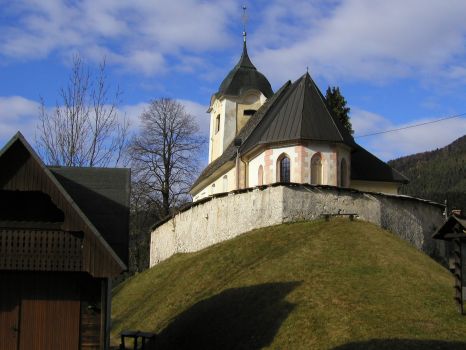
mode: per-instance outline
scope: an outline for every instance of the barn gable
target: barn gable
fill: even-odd
[[[56,175],[48,169],[21,134],[17,133],[0,152],[0,202],[3,207],[16,206],[16,210],[5,211],[1,218],[3,230],[9,230],[13,233],[1,235],[2,245],[2,255],[0,269],[11,269],[13,263],[21,264],[14,270],[41,271],[73,271],[86,272],[95,277],[113,277],[126,270],[124,248],[125,241],[120,242],[120,257],[104,238],[96,226],[78,205],[59,180],[61,171],[56,170]],[[12,239],[16,240],[20,239],[31,245],[40,240],[41,252],[32,253],[26,249],[12,251]],[[74,256],[75,261],[70,265],[68,254]],[[56,252],[57,245],[62,245],[61,253]],[[12,196],[16,198],[12,205],[8,203]],[[41,208],[42,213],[31,208]],[[126,176],[128,184],[130,176]],[[43,229],[42,234],[37,229]],[[129,189],[125,192],[129,196]]]

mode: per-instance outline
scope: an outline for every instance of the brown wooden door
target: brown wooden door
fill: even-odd
[[[23,280],[22,293],[22,299],[20,307],[20,329],[19,350],[77,350],[79,346],[79,322],[80,318],[79,281],[74,274],[35,273],[28,276],[27,280]]]
[[[10,273],[0,272],[0,349],[5,350],[18,350],[19,330],[19,291],[18,284],[19,280],[17,276]]]

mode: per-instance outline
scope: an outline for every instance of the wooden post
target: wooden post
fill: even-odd
[[[458,239],[453,239],[453,261],[454,286],[455,294],[454,298],[457,304],[460,314],[464,315],[463,304],[463,297],[462,293],[463,285],[463,278],[461,262],[462,262],[462,248],[461,250],[462,242]]]

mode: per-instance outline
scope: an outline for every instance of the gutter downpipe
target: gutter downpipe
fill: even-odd
[[[240,175],[240,167],[239,169],[240,161],[240,156],[239,149],[242,143],[242,140],[239,138],[235,138],[234,140],[234,144],[236,147],[236,189],[238,190],[240,187],[240,183],[239,179]]]

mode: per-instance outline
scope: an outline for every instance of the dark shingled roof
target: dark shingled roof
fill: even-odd
[[[130,180],[130,169],[117,168],[94,168],[72,167],[47,167],[87,217],[94,225],[115,252],[125,264],[128,264],[129,212]]]
[[[390,166],[360,146],[358,145],[351,155],[351,180],[377,181],[407,183],[410,181],[406,177]]]
[[[222,82],[216,95],[224,95],[239,96],[246,91],[250,89],[255,89],[260,91],[268,98],[273,95],[273,91],[269,82],[265,76],[256,69],[249,57],[247,51],[246,42],[244,43],[242,55],[237,65],[233,68]]]
[[[297,141],[320,141],[345,144],[352,149],[351,172],[351,179],[356,180],[377,181],[407,183],[408,179],[390,166],[376,157],[356,143],[351,135],[338,119],[333,116],[327,109],[325,99],[320,90],[307,72],[292,84],[288,82],[257,111],[239,133],[237,137],[243,141],[239,152],[244,155],[258,145],[280,142]],[[234,160],[236,153],[236,148],[232,142],[227,148],[222,155],[207,166],[190,189],[195,188],[204,180],[214,174],[217,170],[228,162]]]

